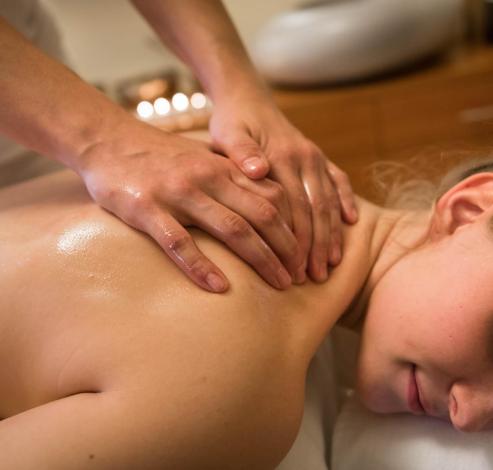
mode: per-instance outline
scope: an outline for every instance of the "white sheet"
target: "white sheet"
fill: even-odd
[[[434,418],[407,414],[391,415],[378,415],[367,410],[362,406],[354,395],[344,404],[338,417],[334,434],[332,452],[332,470],[478,470],[491,470],[493,466],[493,432],[463,433],[456,430],[449,424]]]
[[[329,337],[324,341],[310,365],[307,378],[304,413],[302,424],[296,440],[289,453],[276,470],[328,470],[330,459],[330,442],[339,407],[333,344],[332,338]]]

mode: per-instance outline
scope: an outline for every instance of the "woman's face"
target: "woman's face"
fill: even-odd
[[[411,397],[417,393],[427,414],[451,421],[456,428],[463,431],[475,431],[493,428],[493,236],[488,230],[485,218],[459,228],[453,234],[433,243],[429,243],[399,260],[383,275],[372,293],[364,326],[358,368],[358,390],[363,401],[373,411],[385,413],[404,412],[423,413],[417,400]],[[418,385],[415,389],[413,374]]]

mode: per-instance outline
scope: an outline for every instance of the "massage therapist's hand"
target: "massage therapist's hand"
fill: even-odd
[[[79,158],[79,171],[91,195],[97,203],[129,224],[153,237],[169,256],[196,284],[208,290],[219,292],[225,290],[228,285],[225,275],[199,250],[185,226],[199,227],[222,241],[247,262],[272,286],[282,289],[291,285],[291,278],[284,266],[293,274],[303,261],[296,239],[290,229],[289,207],[283,191],[279,184],[269,180],[252,181],[241,172],[233,162],[209,150],[205,143],[166,133],[138,121],[134,120],[119,131],[114,140],[93,146]]]
[[[342,258],[342,222],[353,223],[357,221],[357,214],[352,191],[348,178],[345,173],[327,159],[320,149],[294,128],[277,108],[268,93],[236,97],[229,95],[226,101],[216,103],[210,124],[210,129],[214,149],[231,158],[245,174],[256,180],[268,174],[269,178],[279,183],[285,190],[290,207],[294,233],[299,243],[305,264],[295,278],[302,282],[306,266],[311,279],[321,282],[327,278],[327,264],[337,265]]]

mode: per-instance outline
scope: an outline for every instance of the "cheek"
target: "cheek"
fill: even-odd
[[[392,276],[385,279],[374,292],[368,306],[362,337],[366,340],[368,352],[374,351],[383,354],[395,353],[398,346],[408,342],[408,334],[412,328],[415,328],[421,317],[422,309],[419,305],[422,296],[415,287],[414,282],[403,282],[401,276]]]
[[[364,406],[377,413],[390,413],[402,411],[403,404],[402,399],[406,387],[405,376],[406,370],[409,370],[409,366],[398,362],[391,362],[385,355],[380,355],[378,351],[362,351],[358,363],[356,378],[356,390],[359,397]]]
[[[447,314],[447,304],[450,304],[448,292],[451,287],[449,282],[450,276],[442,275],[440,267],[428,257],[416,254],[404,259],[392,268],[380,281],[373,293],[369,303],[365,327],[368,326],[368,335],[372,338],[371,342],[384,343],[389,351],[396,354],[400,351],[415,349],[420,341],[432,335],[436,328],[442,328]],[[445,271],[451,271],[447,267]]]
[[[418,362],[419,342],[430,334],[429,324],[423,320],[430,308],[435,308],[430,302],[430,296],[436,304],[436,286],[433,282],[421,283],[423,276],[416,276],[416,269],[410,264],[402,265],[386,274],[374,291],[370,300],[362,333],[357,375],[357,386],[359,395],[365,406],[376,412],[386,413],[402,411],[403,401],[411,362]]]
[[[358,384],[362,399],[370,409],[384,411],[388,409],[385,399],[389,399],[389,380],[414,362],[424,368],[437,371],[464,368],[471,359],[471,351],[475,350],[474,344],[481,344],[478,333],[472,331],[478,322],[476,318],[484,303],[484,281],[470,282],[474,277],[471,266],[464,262],[459,266],[452,267],[437,256],[433,258],[418,255],[402,261],[387,272],[375,289],[370,300],[361,336],[361,346],[358,364]],[[488,299],[493,300],[493,295],[488,294]]]

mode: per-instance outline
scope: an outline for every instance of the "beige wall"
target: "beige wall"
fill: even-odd
[[[115,82],[144,73],[155,71],[170,65],[180,66],[175,58],[161,46],[158,39],[128,1],[118,0],[42,0],[54,15],[62,33],[69,59],[73,68],[86,80],[104,85],[111,92]],[[245,42],[248,43],[254,36],[255,32],[267,18],[294,5],[299,4],[301,0],[226,0],[225,3]]]

